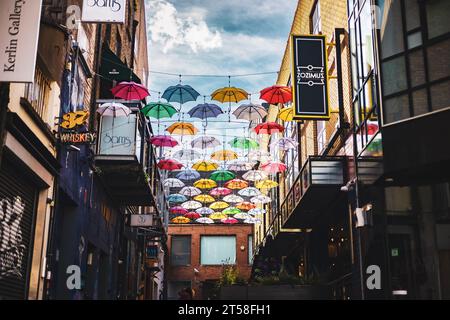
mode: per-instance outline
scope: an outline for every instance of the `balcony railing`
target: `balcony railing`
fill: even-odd
[[[30,83],[25,85],[24,93],[24,97],[30,104],[39,116],[45,121],[47,111],[46,107],[49,100],[51,88],[51,82],[44,74],[39,67],[36,67],[35,74],[34,83]]]

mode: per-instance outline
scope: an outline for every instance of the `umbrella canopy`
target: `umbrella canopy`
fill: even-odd
[[[210,195],[213,196],[224,196],[228,195],[232,193],[232,190],[227,188],[221,187],[217,187],[219,188],[214,188],[214,189],[210,191]]]
[[[256,206],[256,205],[250,202],[243,202],[238,204],[237,203],[236,208],[237,208],[241,210],[249,211],[250,210],[255,208]]]
[[[200,172],[199,174],[196,170],[189,168],[187,168],[185,169],[176,175],[176,179],[177,178],[183,181],[192,181],[196,180],[200,178]]]
[[[181,188],[185,186],[185,185],[181,180],[174,178],[168,178],[163,181],[163,185],[164,187],[177,188]]]
[[[183,216],[178,216],[180,217],[176,217],[171,220],[172,223],[177,224],[187,224],[191,222],[191,219],[188,218]]]
[[[221,201],[218,201],[213,203],[208,207],[214,210],[221,210],[225,209],[229,207],[229,204],[225,202]]]
[[[213,160],[220,161],[225,161],[234,160],[238,159],[238,154],[235,152],[231,150],[222,150],[215,152],[211,155],[211,159]]]
[[[265,214],[266,212],[266,210],[259,208],[255,208],[253,209],[248,211],[248,213],[252,215],[256,215]]]
[[[210,118],[215,118],[224,113],[220,107],[214,104],[210,104],[204,103],[205,104],[200,104],[193,108],[188,112],[191,118],[205,119]]]
[[[141,109],[141,113],[145,116],[157,119],[167,118],[171,118],[172,116],[178,112],[171,104],[162,102],[151,102]]]
[[[284,131],[284,127],[279,124],[275,122],[265,122],[267,123],[262,123],[258,125],[254,128],[254,131],[258,134],[269,134],[269,135],[277,133],[283,133]]]
[[[120,103],[117,103],[113,102],[111,103],[107,103],[103,104],[97,109],[97,113],[102,116],[109,117],[121,117],[128,116],[131,112],[130,108]]]
[[[272,199],[270,197],[262,195],[258,195],[260,196],[256,196],[250,199],[251,202],[257,204],[264,204],[272,202]]]
[[[133,82],[121,82],[113,88],[112,87],[111,91],[114,97],[123,99],[128,101],[135,100],[142,100],[150,95],[148,89],[144,86],[140,84]]]
[[[184,215],[184,217],[189,219],[194,220],[202,217],[201,214],[200,214],[196,212],[188,212],[188,213]]]
[[[176,214],[183,215],[189,212],[188,210],[182,207],[178,206],[174,207],[173,207],[169,209],[169,212],[172,214]]]
[[[298,145],[298,142],[291,138],[289,138],[285,137],[287,138],[282,138],[272,143],[271,146],[274,148],[278,148],[284,151],[286,151],[292,149],[296,149]]]
[[[288,167],[284,164],[280,162],[269,162],[262,165],[261,164],[261,168],[264,172],[274,174],[281,172],[284,172],[287,168]]]
[[[253,163],[247,162],[236,162],[228,165],[228,170],[233,171],[247,171],[252,169],[254,165]]]
[[[243,179],[250,181],[258,181],[266,179],[268,176],[266,173],[260,170],[253,170],[246,172],[243,176],[242,175]]]
[[[250,103],[251,104],[246,104],[242,105],[236,109],[233,113],[233,115],[235,115],[237,119],[241,119],[251,121],[260,120],[267,116],[267,112],[265,108],[259,105],[257,105]]]
[[[213,172],[210,176],[210,180],[211,179],[215,181],[227,181],[231,180],[235,178],[235,174],[229,171],[223,170]]]
[[[235,190],[243,189],[247,187],[248,187],[248,183],[246,181],[238,179],[234,179],[229,181],[225,184],[225,187],[230,189]]]
[[[199,189],[195,187],[191,186],[187,186],[183,188],[178,193],[188,197],[193,197],[202,193],[203,192]]]
[[[191,145],[193,148],[206,149],[210,148],[214,148],[221,145],[221,143],[217,138],[208,136],[201,136],[191,141]]]
[[[190,149],[186,150],[180,150],[174,153],[173,156],[175,158],[181,160],[188,161],[192,161],[197,160],[202,158],[202,155],[198,152],[194,150]]]
[[[151,138],[150,139],[150,143],[153,145],[160,147],[167,147],[171,148],[176,146],[179,144],[177,140],[170,136],[160,135],[158,135]]]
[[[239,88],[233,87],[226,87],[218,89],[211,94],[211,99],[214,100],[224,103],[227,102],[232,102],[237,103],[243,100],[247,100],[249,95],[245,90]]]
[[[219,166],[217,163],[204,160],[206,161],[202,161],[195,163],[192,167],[192,168],[198,171],[205,172],[212,171],[216,170]]]
[[[164,160],[160,160],[157,165],[161,170],[173,171],[181,169],[184,165],[177,161],[172,159],[162,159]]]
[[[216,187],[217,185],[217,184],[214,180],[208,179],[200,179],[194,183],[194,187],[201,189],[211,189]]]
[[[186,201],[188,202],[184,202],[181,206],[185,209],[190,210],[194,210],[202,207],[202,204],[200,202],[196,201]]]
[[[252,197],[261,195],[261,191],[259,189],[252,187],[248,187],[246,188],[238,191],[238,193],[239,195],[248,197]]]
[[[228,216],[225,214],[218,212],[216,213],[214,213],[209,216],[209,218],[215,220],[219,220],[226,219]]]
[[[196,212],[203,215],[209,215],[214,213],[214,210],[210,208],[206,207],[201,207],[203,208],[196,209]]]
[[[169,133],[177,135],[196,135],[198,132],[198,130],[193,124],[184,122],[177,122],[175,123],[174,123],[165,130],[169,132]]]
[[[162,98],[167,100],[169,102],[176,102],[182,104],[183,104],[190,101],[196,101],[200,94],[194,89],[191,86],[187,85],[178,84],[178,85],[167,88],[164,92],[162,96]]]
[[[238,220],[234,218],[229,217],[227,218],[221,219],[221,223],[226,224],[236,224],[240,222]]]
[[[263,89],[260,93],[260,99],[266,101],[270,104],[285,104],[292,101],[292,91],[290,87],[277,85]]]
[[[278,118],[286,122],[293,121],[294,114],[294,110],[293,107],[287,107],[285,108],[284,108],[279,111]]]
[[[172,194],[167,197],[167,201],[171,203],[182,203],[188,200],[186,197],[186,196],[179,194]]]
[[[229,142],[229,145],[234,148],[246,149],[247,150],[256,149],[260,146],[258,142],[252,139],[248,138],[237,137],[235,138]]]
[[[241,213],[238,213],[233,216],[235,219],[244,220],[252,218],[253,217],[249,214],[244,212],[239,212]]]
[[[253,217],[251,217],[243,221],[243,223],[248,224],[256,224],[261,222],[261,220]]]
[[[201,194],[194,197],[194,200],[198,201],[202,203],[212,203],[216,200],[211,195],[205,194]]]
[[[214,221],[212,219],[205,217],[201,217],[203,218],[199,218],[195,220],[196,223],[205,224],[214,224]]]
[[[265,151],[263,151],[257,150],[259,151],[254,151],[250,152],[247,156],[249,160],[249,161],[253,161],[266,162],[271,160],[271,156],[269,152]]]
[[[270,189],[274,188],[278,186],[278,183],[272,180],[264,180],[256,183],[256,187],[259,189]]]
[[[230,203],[239,203],[244,201],[245,200],[241,197],[237,195],[231,194],[232,195],[225,196],[223,199],[223,201]]]
[[[242,212],[241,211],[241,210],[237,208],[234,207],[230,207],[226,209],[221,212],[228,215],[234,215]]]

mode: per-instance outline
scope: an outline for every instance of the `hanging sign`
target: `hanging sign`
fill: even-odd
[[[82,22],[91,23],[116,23],[123,24],[125,23],[126,7],[126,0],[84,0],[83,3],[82,18]]]
[[[95,143],[97,135],[95,132],[84,131],[80,132],[77,130],[84,128],[86,124],[89,117],[89,112],[85,111],[76,111],[74,112],[70,112],[63,115],[60,124],[59,124],[62,129],[58,136],[59,141],[63,144],[90,144]]]
[[[130,216],[130,226],[133,227],[149,227],[153,226],[153,215],[134,214]]]
[[[292,80],[294,111],[294,120],[321,120],[330,119],[328,95],[328,78],[327,69],[326,40],[325,36],[319,35],[291,35],[292,61]]]
[[[34,77],[39,34],[41,9],[42,0],[23,1],[21,0],[0,0],[0,82],[18,82],[29,83],[34,81]]]

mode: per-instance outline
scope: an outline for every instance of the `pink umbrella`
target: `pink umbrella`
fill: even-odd
[[[140,84],[133,82],[121,82],[113,88],[112,87],[111,91],[114,96],[115,97],[123,99],[128,101],[133,100],[142,100],[147,97],[150,96],[148,89],[144,86]]]
[[[229,217],[230,218],[222,219],[221,218],[221,222],[225,224],[236,224],[240,222],[237,219]]]
[[[162,170],[173,171],[181,169],[184,165],[177,161],[172,159],[166,159],[164,160],[160,160],[158,164],[156,165]]]
[[[222,187],[218,187],[211,190],[209,194],[212,196],[224,196],[228,195],[232,193],[232,190],[231,190],[227,188]]]
[[[284,164],[279,162],[268,162],[268,163],[261,165],[261,169],[266,172],[269,173],[276,174],[274,173],[284,172],[287,168],[288,167]]]
[[[176,206],[176,207],[169,208],[171,209],[169,210],[171,214],[176,214],[183,215],[188,213],[190,212],[186,209],[180,206]]]
[[[173,138],[174,137],[163,135],[157,135],[159,136],[155,136],[150,139],[150,143],[156,146],[163,147],[174,147],[178,145],[179,144],[178,141]]]

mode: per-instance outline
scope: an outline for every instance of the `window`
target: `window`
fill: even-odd
[[[175,266],[186,266],[191,264],[191,236],[172,236],[171,243],[171,264]]]
[[[382,17],[380,34],[381,38],[382,58],[386,58],[394,55],[404,51],[403,36],[402,20],[401,7],[401,0],[393,0],[388,2],[382,1],[377,1],[380,8],[380,16]]]
[[[201,256],[200,260],[201,265],[213,265],[232,264],[236,263],[236,236],[201,236]]]
[[[450,21],[448,18],[448,14],[450,11],[450,1],[446,0],[427,0],[426,3],[427,20],[428,28],[428,37],[433,38],[450,32]]]
[[[252,265],[253,263],[253,237],[254,236],[250,235],[248,237],[248,261],[249,265]]]
[[[325,121],[318,121],[316,122],[317,128],[317,136],[318,154],[320,155],[325,147],[326,139],[326,130]]]
[[[320,34],[322,30],[321,21],[320,5],[320,1],[318,0],[317,1],[314,7],[311,17],[311,30],[312,34]]]

